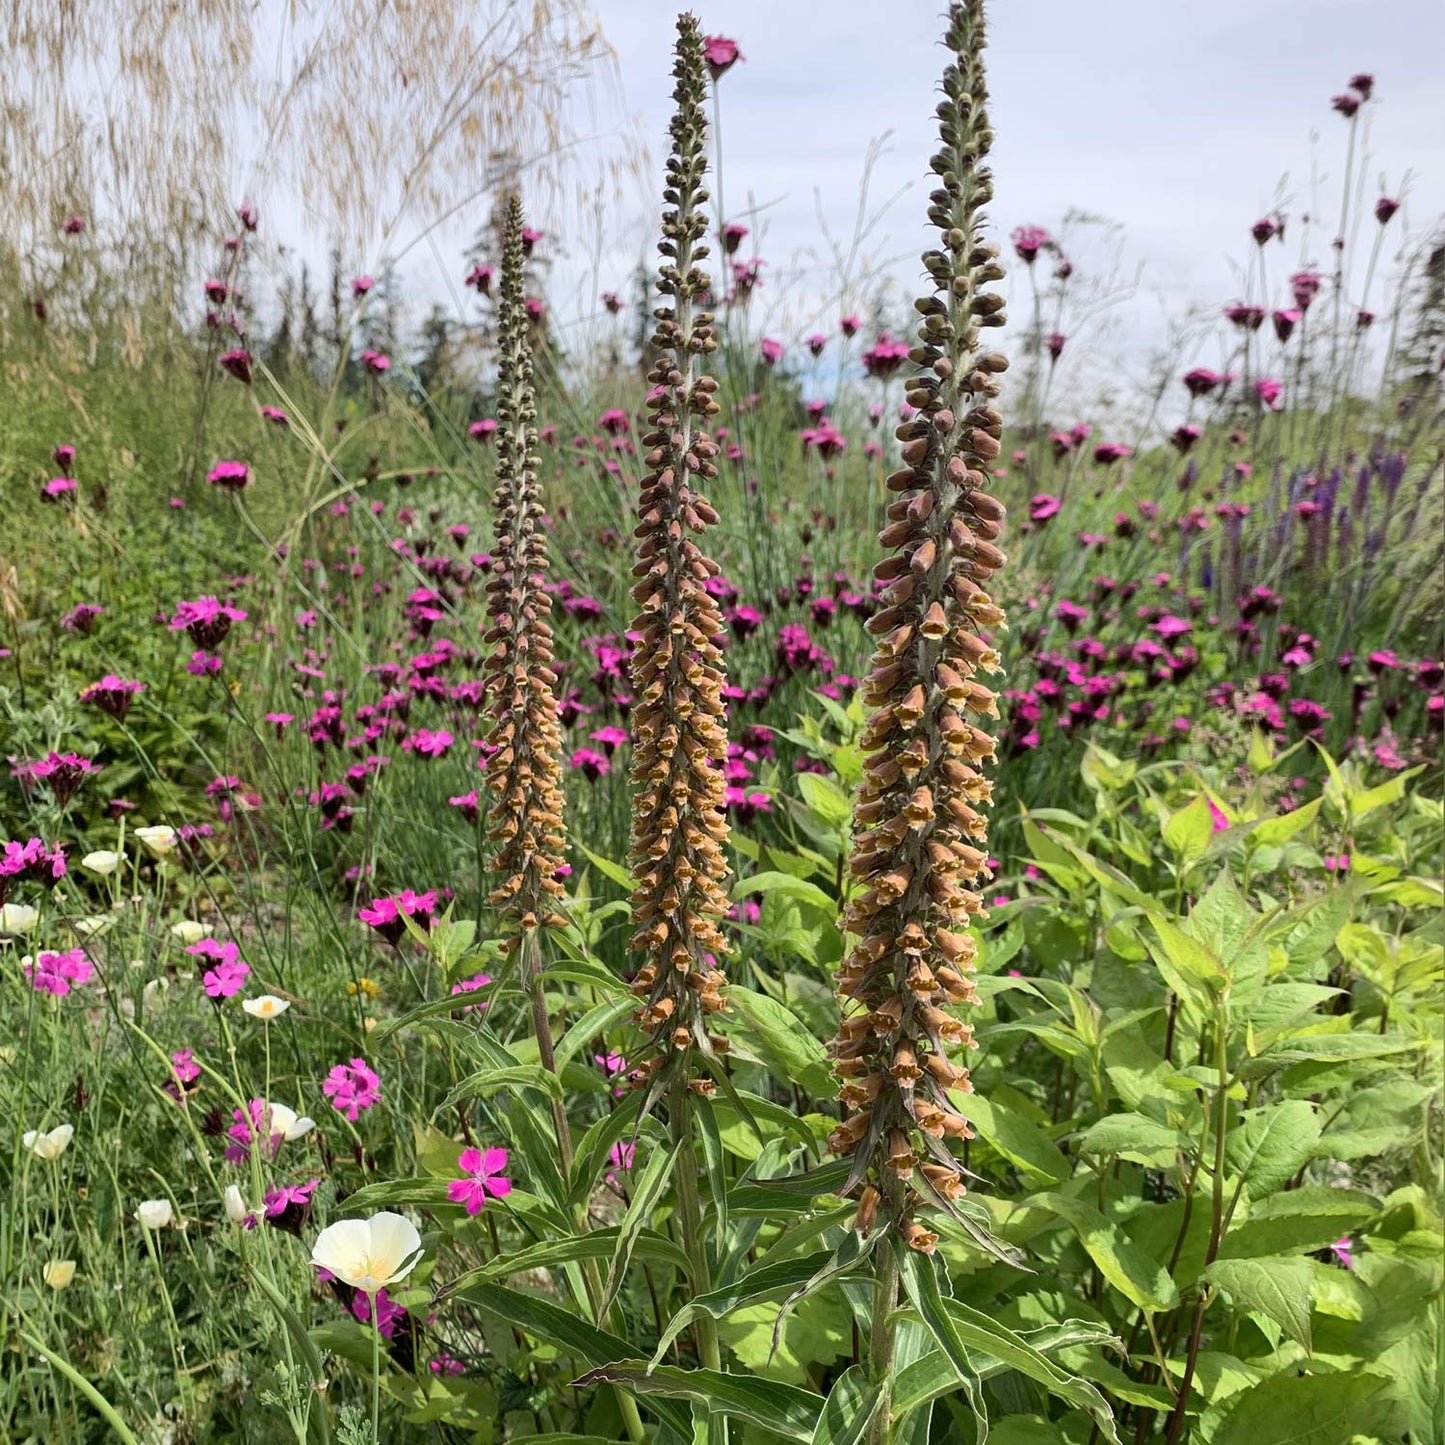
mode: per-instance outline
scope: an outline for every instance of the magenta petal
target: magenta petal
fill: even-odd
[[[506,1168],[508,1160],[508,1151],[499,1147],[492,1147],[487,1149],[481,1157],[480,1169],[482,1173],[490,1175],[498,1173]]]
[[[511,1181],[506,1178],[493,1176],[483,1181],[483,1188],[495,1197],[502,1197],[509,1194],[512,1189]]]

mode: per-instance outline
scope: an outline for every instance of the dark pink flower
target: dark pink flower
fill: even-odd
[[[1387,224],[1400,207],[1400,200],[1386,196],[1382,196],[1377,199],[1374,209],[1374,213],[1377,220],[1381,225]]]
[[[57,997],[69,994],[73,986],[88,983],[94,976],[94,967],[80,947],[63,952],[41,952],[33,963],[27,961],[23,966],[24,974],[35,991],[48,993]]]
[[[473,438],[483,442],[488,442],[492,440],[499,427],[498,421],[493,418],[485,418],[470,424],[469,433]]]
[[[784,351],[782,344],[776,340],[769,338],[764,338],[760,344],[760,351],[764,362],[769,366],[773,366],[782,358]]]
[[[334,1066],[322,1084],[322,1092],[331,1101],[334,1108],[352,1122],[356,1122],[361,1112],[368,1110],[380,1099],[380,1077],[361,1057],[353,1057],[348,1064]]]
[[[1262,325],[1266,314],[1263,308],[1245,303],[1235,302],[1223,309],[1226,319],[1242,329],[1256,330]]]
[[[208,482],[225,490],[239,492],[249,484],[251,477],[249,466],[241,461],[220,461],[207,476]]]
[[[1255,222],[1251,228],[1251,233],[1256,243],[1262,246],[1275,236],[1282,232],[1282,227],[1273,217],[1263,217]]]
[[[1034,225],[1025,225],[1015,228],[1010,237],[1016,253],[1027,265],[1032,265],[1041,250],[1053,246],[1052,238],[1045,228]]]
[[[1319,293],[1323,286],[1324,278],[1320,273],[1309,270],[1304,270],[1290,276],[1290,285],[1296,307],[1302,312],[1306,310]]]
[[[1031,521],[1037,524],[1041,524],[1056,515],[1060,509],[1062,504],[1060,498],[1054,495],[1041,493],[1034,496],[1029,505],[1029,513]]]
[[[1280,407],[1284,389],[1282,383],[1275,379],[1266,377],[1257,379],[1252,388],[1259,403],[1267,409],[1277,411]]]
[[[1052,332],[1045,339],[1045,346],[1052,361],[1056,362],[1060,357],[1065,346],[1067,338],[1064,334],[1057,332]]]
[[[246,348],[235,348],[222,354],[219,360],[220,367],[243,383],[249,385],[253,377],[253,358]]]
[[[482,295],[487,296],[491,294],[495,276],[495,267],[488,265],[474,265],[466,278],[466,284],[474,288]]]
[[[1330,104],[1334,110],[1347,118],[1352,118],[1358,110],[1361,103],[1361,97],[1351,93],[1343,93],[1333,97]]]
[[[214,1000],[236,996],[251,974],[250,966],[240,957],[239,946],[233,941],[219,942],[212,939],[204,939],[186,949],[187,954],[209,961],[212,966],[203,972],[202,980],[205,993]]]
[[[715,82],[739,61],[744,59],[735,40],[717,34],[704,37],[704,58],[712,78]]]
[[[1186,373],[1181,380],[1191,395],[1195,397],[1207,395],[1217,387],[1224,379],[1221,374],[1207,368],[1199,367]]]
[[[373,277],[369,275],[362,275],[353,279],[351,283],[351,289],[354,298],[359,299],[363,298],[368,294],[375,284]]]
[[[508,1152],[503,1148],[491,1147],[484,1151],[474,1148],[463,1149],[458,1161],[458,1167],[465,1177],[449,1183],[447,1191],[448,1199],[464,1206],[468,1215],[475,1216],[480,1212],[489,1197],[498,1198],[508,1195],[512,1188],[511,1181],[502,1174],[508,1163]]]
[[[103,711],[118,719],[124,719],[135,697],[146,690],[146,686],[142,681],[123,679],[114,674],[107,674],[99,681],[88,685],[80,690],[79,697],[82,702],[92,703]]]

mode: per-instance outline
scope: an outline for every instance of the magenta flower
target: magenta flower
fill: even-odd
[[[547,308],[543,301],[535,297],[528,297],[523,304],[531,323],[540,323],[545,316]]]
[[[744,59],[736,42],[724,36],[717,35],[704,37],[704,58],[711,76],[715,82],[739,61]]]
[[[351,286],[353,297],[357,299],[363,298],[368,294],[375,284],[373,277],[369,275],[363,275],[353,279]]]
[[[1186,635],[1192,631],[1192,624],[1186,620],[1167,614],[1151,625],[1151,629],[1167,640]]]
[[[206,994],[214,1000],[236,996],[251,974],[250,966],[240,957],[239,946],[233,941],[219,942],[212,939],[203,939],[186,949],[186,954],[210,961],[212,966],[203,972],[202,981]]]
[[[35,991],[48,993],[58,997],[69,994],[73,986],[89,983],[94,976],[94,967],[80,947],[59,953],[42,951],[33,963],[26,962],[23,966],[25,976]]]
[[[391,359],[387,354],[368,348],[360,353],[360,362],[365,369],[374,375],[381,375],[391,367]]]
[[[840,319],[840,329],[845,338],[851,338],[862,328],[862,321],[858,316],[849,314]]]
[[[1357,92],[1362,100],[1369,100],[1373,91],[1374,78],[1372,74],[1364,73],[1357,73],[1349,79],[1349,88]]]
[[[168,621],[168,631],[185,630],[196,645],[203,650],[215,648],[225,639],[233,623],[247,620],[247,611],[220,602],[215,596],[204,596],[198,599],[178,602],[176,612]]]
[[[1354,1263],[1352,1249],[1352,1242],[1349,1236],[1343,1236],[1329,1246],[1330,1251],[1334,1258],[1335,1262],[1347,1269],[1354,1269]]]
[[[69,475],[73,467],[76,456],[76,448],[70,444],[59,444],[53,450],[51,455],[53,460],[64,475]]]
[[[781,343],[774,339],[764,338],[760,344],[760,350],[763,361],[769,366],[774,365],[783,357],[784,349]]]
[[[1296,307],[1302,312],[1306,310],[1319,293],[1323,286],[1324,278],[1320,273],[1304,269],[1290,277],[1290,285]]]
[[[85,228],[85,221],[77,214],[73,214],[64,221],[62,229],[66,235],[74,235],[81,234]]]
[[[1362,330],[1368,329],[1373,323],[1376,318],[1375,313],[1367,309],[1358,309],[1356,315],[1356,325],[1357,329]]]
[[[220,461],[207,476],[208,482],[225,490],[240,492],[249,484],[251,477],[249,465],[238,461]]]
[[[44,758],[14,764],[11,774],[24,784],[45,783],[60,806],[64,807],[74,795],[85,777],[96,770],[90,760],[74,753],[59,754],[53,751]]]
[[[490,265],[476,264],[467,275],[465,284],[476,289],[482,296],[490,296],[495,278],[495,268]]]
[[[1334,96],[1331,101],[1331,108],[1347,118],[1352,118],[1357,112],[1361,103],[1361,97],[1350,93],[1345,93]]]
[[[1181,380],[1192,397],[1206,396],[1217,387],[1224,379],[1221,374],[1207,368],[1199,367],[1186,373]]]
[[[1106,442],[1096,446],[1094,452],[1094,459],[1098,464],[1106,465],[1129,458],[1133,454],[1132,449],[1125,444],[1114,442]]]
[[[1382,196],[1377,199],[1374,209],[1375,216],[1379,224],[1383,225],[1387,224],[1400,207],[1400,200],[1386,196]]]
[[[279,427],[289,427],[290,419],[287,413],[282,409],[269,405],[263,405],[260,409],[261,416],[266,420]]]
[[[92,704],[119,720],[124,720],[135,697],[146,690],[146,686],[142,681],[123,679],[114,674],[106,674],[102,679],[81,689],[78,696],[81,701]]]
[[[395,944],[407,930],[403,918],[411,918],[420,928],[430,928],[437,902],[435,890],[418,895],[409,888],[391,897],[374,899],[370,905],[359,910],[358,917],[391,944]]]
[[[1048,335],[1045,340],[1045,345],[1052,361],[1057,362],[1061,355],[1068,338],[1063,334],[1056,331]]]
[[[749,233],[748,227],[736,222],[729,222],[723,226],[722,231],[725,253],[730,256],[736,253],[742,241]]]
[[[1016,253],[1027,265],[1032,265],[1041,250],[1051,247],[1053,243],[1050,235],[1046,229],[1035,225],[1024,225],[1015,228],[1010,237]]]
[[[363,1058],[353,1057],[348,1064],[338,1065],[331,1070],[322,1084],[322,1092],[331,1101],[334,1108],[352,1122],[356,1122],[360,1114],[373,1106],[380,1098],[380,1079]]]
[[[886,381],[908,360],[910,348],[906,342],[895,342],[888,333],[882,333],[875,345],[862,353],[861,360],[866,373],[871,377]]]
[[[501,1198],[510,1193],[512,1188],[511,1181],[502,1175],[508,1164],[508,1153],[504,1148],[492,1147],[484,1152],[476,1148],[468,1148],[461,1153],[457,1165],[465,1177],[449,1183],[447,1193],[450,1202],[463,1204],[468,1215],[475,1216],[480,1212],[489,1197]]]
[[[492,977],[484,972],[480,972],[470,977],[460,980],[452,984],[449,993],[453,996],[482,990],[492,982]],[[465,1013],[475,1009],[485,1011],[489,1004],[484,1001],[479,1003],[466,1005],[460,1012]]]
[[[1225,308],[1223,313],[1226,319],[1241,329],[1258,330],[1263,323],[1266,313],[1261,307],[1235,301]]]
[[[477,822],[480,815],[480,800],[478,790],[474,789],[467,793],[449,797],[448,802],[450,806],[456,808],[470,825]]]
[[[444,757],[454,743],[454,736],[444,729],[433,730],[417,729],[409,735],[403,743],[403,750],[435,758]]]
[[[1261,405],[1270,410],[1279,411],[1284,389],[1282,383],[1275,379],[1265,377],[1255,381],[1252,388]]]
[[[630,431],[630,420],[626,411],[620,408],[610,408],[602,413],[598,421],[599,427],[610,435],[615,436],[626,434]]]
[[[222,354],[218,362],[222,369],[243,383],[249,385],[253,376],[253,356],[244,348],[235,348]]]
[[[320,1182],[319,1178],[313,1178],[299,1185],[280,1185],[263,1194],[264,1217],[274,1225],[299,1236],[301,1227],[309,1217],[312,1209],[312,1197]]]
[[[537,243],[543,239],[545,233],[530,227],[523,227],[521,234],[522,247],[524,256],[530,256]]]
[[[601,299],[605,309],[612,315],[617,315],[623,308],[624,304],[621,298],[617,293],[608,291],[601,294]]]
[[[171,1054],[172,1071],[176,1082],[182,1086],[200,1078],[202,1070],[194,1061],[193,1050],[184,1049]]]
[[[1271,239],[1282,232],[1282,226],[1272,217],[1265,217],[1256,221],[1251,228],[1251,234],[1258,245],[1263,246]]]
[[[473,438],[483,442],[490,442],[498,429],[499,424],[497,420],[492,418],[486,418],[470,424],[469,433]]]
[[[77,492],[79,486],[75,480],[67,477],[57,477],[45,483],[41,489],[41,496],[43,500],[53,503],[57,503],[63,498]]]
[[[1303,312],[1297,308],[1276,309],[1272,316],[1273,326],[1279,340],[1282,344],[1287,341],[1294,328],[1302,318]]]
[[[405,1320],[407,1313],[406,1308],[391,1300],[385,1288],[376,1292],[376,1327],[379,1334],[386,1339],[393,1338],[399,1325]],[[350,1306],[351,1313],[360,1323],[367,1324],[371,1319],[371,1309],[370,1298],[364,1291],[358,1290],[353,1295]]]
[[[1202,436],[1202,428],[1194,424],[1180,425],[1171,435],[1170,442],[1181,455],[1186,454]]]
[[[574,751],[570,760],[570,767],[575,771],[581,771],[591,781],[595,781],[611,772],[611,763],[604,754],[588,748],[580,748]]]
[[[1056,515],[1060,509],[1062,504],[1060,498],[1054,495],[1041,493],[1034,496],[1031,500],[1029,507],[1030,518],[1034,523],[1041,524]]]

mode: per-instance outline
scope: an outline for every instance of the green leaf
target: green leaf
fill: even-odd
[[[626,1341],[589,1323],[574,1310],[533,1295],[494,1284],[479,1292],[473,1302],[475,1307],[559,1348],[591,1367],[627,1358],[630,1347]],[[691,1439],[691,1411],[668,1400],[661,1399],[653,1403],[655,1413],[686,1439]]]
[[[439,1111],[449,1110],[460,1102],[489,1097],[500,1091],[521,1088],[534,1088],[561,1102],[563,1095],[562,1083],[558,1077],[539,1064],[523,1064],[481,1070],[465,1077],[456,1084],[439,1107]]]
[[[827,914],[836,912],[837,902],[819,886],[805,879],[783,872],[767,871],[736,880],[731,895],[735,902],[754,896],[774,894],[810,904]]]
[[[1097,1157],[1117,1156],[1154,1168],[1171,1168],[1180,1152],[1190,1152],[1192,1142],[1181,1132],[1136,1113],[1125,1112],[1107,1115],[1084,1131],[1075,1141],[1076,1148],[1081,1152]]]
[[[869,1384],[865,1366],[856,1363],[845,1371],[835,1383],[825,1403],[812,1439],[812,1445],[856,1445],[863,1440],[879,1404],[881,1388],[877,1383]]]
[[[1163,826],[1163,840],[1181,859],[1186,866],[1203,856],[1208,849],[1213,835],[1213,818],[1208,796],[1201,793],[1190,803],[1173,814]]]
[[[1203,1277],[1227,1292],[1239,1307],[1259,1311],[1278,1324],[1308,1351],[1311,1347],[1310,1322],[1312,1263],[1305,1256],[1233,1260],[1219,1259],[1207,1268]]]
[[[611,1258],[617,1250],[620,1230],[616,1227],[592,1230],[583,1236],[547,1240],[494,1258],[485,1265],[467,1271],[447,1283],[438,1293],[438,1301],[464,1294],[469,1290],[528,1271],[594,1258]],[[664,1235],[642,1229],[635,1235],[632,1244],[636,1253],[662,1261],[684,1272],[689,1266],[685,1252]]]
[[[600,856],[579,843],[578,848],[603,875],[626,890],[631,893],[635,887],[635,881],[626,867]]]
[[[840,829],[850,822],[852,811],[851,799],[834,780],[826,775],[810,772],[804,772],[797,775],[797,786],[808,808],[823,822]]]
[[[1023,1336],[963,1302],[943,1295],[939,1279],[942,1263],[911,1253],[902,1262],[903,1279],[910,1298],[956,1369],[961,1358],[972,1372],[980,1372],[981,1363],[990,1358],[1025,1375],[1059,1398],[1091,1415],[1104,1439],[1119,1445],[1112,1414],[1103,1395],[1092,1385],[1052,1362]]]
[[[1145,937],[1146,945],[1170,988],[1182,998],[1207,1007],[1213,996],[1221,992],[1229,981],[1223,962],[1212,950],[1160,914],[1152,913],[1149,919],[1158,941]]]
[[[808,1282],[832,1257],[830,1251],[822,1250],[797,1259],[781,1261],[755,1269],[731,1285],[694,1297],[673,1317],[662,1334],[653,1358],[654,1363],[659,1363],[670,1346],[694,1320],[703,1315],[719,1320],[742,1306],[788,1295]]]
[[[630,1262],[634,1244],[667,1186],[680,1146],[674,1143],[670,1148],[653,1150],[641,1174],[632,1180],[632,1198],[619,1228],[616,1247],[604,1291],[603,1303],[598,1312],[600,1318],[605,1318]]]
[[[1243,1178],[1250,1198],[1262,1198],[1281,1187],[1308,1162],[1320,1137],[1322,1125],[1314,1107],[1305,1100],[1286,1100],[1278,1104],[1246,1112],[1238,1126],[1229,1133],[1226,1154],[1229,1167]]]
[[[1251,1206],[1251,1217],[1233,1225],[1226,1234],[1219,1251],[1220,1258],[1239,1259],[1299,1253],[1325,1248],[1343,1235],[1357,1229],[1378,1213],[1378,1202],[1360,1191],[1322,1186],[1311,1186],[1276,1194]]]
[[[630,1021],[637,1008],[637,1001],[628,995],[596,1005],[568,1027],[556,1045],[555,1056],[559,1069],[600,1035],[625,1021]]]
[[[1072,1167],[1045,1130],[997,1101],[976,1093],[969,1097],[964,1107],[971,1122],[975,1124],[979,1136],[1017,1167],[1031,1174],[1056,1182],[1067,1180],[1072,1173]]]
[[[1151,1312],[1172,1309],[1178,1302],[1178,1291],[1168,1272],[1161,1263],[1125,1236],[1121,1229],[1089,1203],[1058,1193],[1047,1193],[1030,1197],[1025,1201],[1029,1208],[1047,1209],[1066,1221],[1074,1230],[1090,1257],[1108,1282],[1140,1309]]]
[[[1351,1369],[1342,1373],[1294,1376],[1281,1371],[1238,1393],[1212,1436],[1211,1445],[1340,1445],[1359,1433],[1374,1433],[1368,1428],[1375,1411],[1366,1407],[1387,1383],[1382,1377]]]
[[[1354,821],[1361,820],[1380,807],[1397,801],[1405,795],[1405,784],[1425,770],[1425,764],[1421,764],[1394,775],[1384,783],[1367,790],[1355,792],[1350,799]]]
[[[1249,836],[1253,845],[1275,847],[1281,846],[1313,823],[1321,808],[1324,799],[1317,797],[1293,811],[1263,819],[1252,828]]]
[[[572,1383],[579,1388],[602,1383],[618,1384],[639,1395],[684,1398],[705,1406],[709,1414],[739,1418],[801,1445],[812,1445],[824,1403],[822,1396],[789,1384],[738,1374],[660,1366],[652,1370],[641,1360],[622,1359],[592,1370]]]
[[[728,1003],[743,1019],[771,1069],[783,1084],[797,1083],[815,1097],[832,1098],[838,1091],[824,1045],[790,1009],[775,1000],[746,988],[730,986],[727,991]]]
[[[731,1213],[741,1216],[760,1214],[768,1216],[781,1212],[793,1214],[821,1195],[834,1194],[845,1185],[851,1166],[851,1161],[843,1159],[830,1162],[800,1174],[776,1178],[743,1180],[729,1191],[728,1207]]]

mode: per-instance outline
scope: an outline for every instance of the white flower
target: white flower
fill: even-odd
[[[170,1226],[174,1221],[174,1211],[169,1198],[163,1198],[143,1201],[133,1215],[145,1230],[157,1230]]]
[[[269,1131],[272,1136],[281,1135],[288,1142],[294,1141],[302,1137],[315,1127],[315,1121],[308,1116],[299,1115],[287,1106],[272,1102],[267,1105],[269,1112]]]
[[[117,870],[125,860],[125,855],[119,851],[99,850],[86,854],[80,861],[80,866],[90,872],[101,877],[109,876]]]
[[[42,1277],[46,1285],[57,1291],[67,1288],[72,1282],[76,1272],[76,1264],[74,1260],[64,1259],[49,1260],[43,1268]]]
[[[210,936],[214,930],[212,925],[190,920],[182,920],[171,926],[170,933],[188,946],[197,943],[202,939]]]
[[[242,1005],[245,1011],[253,1017],[269,1022],[284,1013],[290,1006],[289,1002],[274,995],[264,994],[256,998],[243,1000]]]
[[[103,915],[92,915],[74,921],[72,927],[76,934],[83,937],[89,937],[97,935],[108,929],[114,922],[113,918]]]
[[[70,1144],[75,1132],[71,1124],[62,1124],[46,1133],[35,1130],[26,1131],[22,1137],[22,1144],[42,1160],[53,1161],[59,1158]]]
[[[177,843],[177,837],[175,829],[167,825],[154,825],[134,829],[132,835],[158,857],[163,857],[173,851]]]
[[[0,933],[17,935],[30,933],[35,927],[38,920],[38,911],[30,906],[18,904],[0,904]]]
[[[147,1010],[158,1010],[164,1006],[168,1000],[170,981],[166,976],[162,975],[146,983],[143,988],[142,995],[144,1005]]]
[[[247,1207],[240,1189],[236,1184],[226,1186],[223,1197],[223,1202],[226,1215],[231,1222],[238,1225],[243,1224],[252,1212]]]
[[[312,1263],[330,1271],[345,1283],[371,1294],[404,1278],[418,1262],[422,1252],[420,1236],[413,1224],[402,1215],[383,1210],[366,1220],[346,1220],[330,1225],[319,1234],[312,1248]]]

